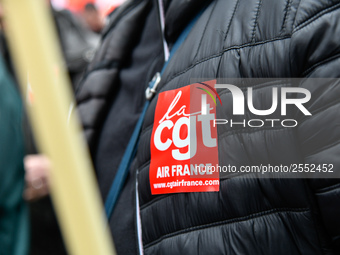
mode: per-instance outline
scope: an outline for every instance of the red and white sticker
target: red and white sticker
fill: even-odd
[[[181,192],[198,192],[219,191],[219,172],[212,169],[211,166],[217,166],[218,160],[217,127],[213,125],[213,121],[216,117],[216,100],[214,86],[217,80],[213,80],[202,83],[198,83],[190,85],[177,89],[160,93],[158,99],[155,113],[153,129],[151,139],[151,160],[149,176],[152,194],[178,193]]]

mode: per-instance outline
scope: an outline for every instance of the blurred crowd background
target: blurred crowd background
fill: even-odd
[[[115,8],[122,4],[125,0],[51,0],[52,4],[55,9],[59,10],[63,9],[67,9],[73,12],[74,13],[79,13],[83,12],[84,8],[85,5],[89,3],[94,4],[98,9],[101,14],[101,15],[105,16],[108,14]]]
[[[29,105],[32,98],[28,77],[26,94],[19,97],[19,89],[18,80],[6,37],[6,20],[4,11],[0,2],[0,95],[0,112],[1,132],[0,154],[0,184],[0,210],[1,214],[0,223],[0,254],[21,254],[42,255],[67,254],[50,197],[47,179],[48,177],[49,162],[46,157],[38,153],[27,116],[22,106],[25,100]],[[126,0],[43,0],[49,5],[56,28],[65,63],[74,89],[75,90],[87,65],[92,59],[97,46],[100,41],[100,34],[105,25],[107,17],[114,12],[117,7]],[[21,121],[22,116],[23,133],[17,129],[11,129]],[[8,165],[10,162],[23,162],[22,164]],[[7,174],[9,167],[12,175]],[[10,160],[24,158],[24,160]],[[6,169],[2,166],[6,165]]]

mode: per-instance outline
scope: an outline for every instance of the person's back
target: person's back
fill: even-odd
[[[8,74],[1,58],[0,61],[0,255],[24,255],[28,253],[28,211],[26,205],[23,200],[24,178],[23,160],[24,152],[22,128],[22,106],[20,98],[12,80]]]
[[[245,95],[248,86],[252,88],[254,108],[264,110],[273,108],[273,88],[281,89],[296,86],[311,92],[311,100],[304,105],[312,116],[306,116],[296,107],[289,108],[286,115],[281,115],[281,107],[267,119],[248,112],[243,116],[233,116],[233,95],[226,89],[219,91],[222,103],[217,102],[215,119],[226,120],[224,125],[217,126],[217,137],[218,162],[220,166],[232,166],[236,168],[251,166],[332,165],[334,172],[339,173],[339,149],[340,131],[337,123],[340,92],[337,80],[290,84],[277,80],[255,83],[235,78],[280,78],[284,77],[339,78],[340,41],[336,37],[340,32],[338,1],[254,1],[229,1],[212,1],[203,12],[180,47],[170,61],[157,88],[157,94],[150,102],[141,132],[137,154],[132,163],[128,178],[110,220],[110,224],[119,254],[134,254],[142,251],[149,254],[339,254],[340,221],[336,216],[340,214],[339,197],[339,179],[321,179],[261,178],[225,178],[220,174],[219,192],[205,192],[173,193],[165,188],[155,196],[155,187],[174,187],[180,184],[185,174],[183,163],[166,155],[179,152],[183,154],[189,150],[185,140],[189,135],[185,128],[175,143],[175,136],[181,130],[175,116],[187,117],[190,101],[175,101],[177,91],[187,99],[187,86],[198,81],[215,80],[223,85],[223,79],[234,78],[235,85]],[[144,93],[153,75],[160,70],[163,63],[163,42],[158,23],[156,1],[135,1],[123,11],[118,12],[107,32],[78,94],[79,109],[90,145],[103,198],[106,199],[118,166],[145,100]],[[205,1],[191,1],[184,4],[180,1],[165,1],[165,37],[170,47],[174,44],[184,28],[204,7]],[[282,119],[297,120],[298,126],[290,128],[286,127],[291,122]],[[172,182],[165,179],[167,166],[173,176]],[[195,138],[199,138],[201,124],[197,121]],[[163,169],[157,177],[160,182],[154,182],[157,170],[156,165]],[[204,153],[207,149],[197,146],[197,150]],[[156,152],[155,139],[161,144]],[[249,105],[247,96],[244,103]]]

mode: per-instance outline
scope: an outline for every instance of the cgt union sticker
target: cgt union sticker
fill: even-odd
[[[196,192],[219,191],[219,171],[214,172],[208,167],[218,165],[217,127],[212,124],[216,116],[216,96],[219,97],[214,88],[216,80],[203,82],[190,85],[177,89],[160,93],[155,111],[154,124],[151,139],[151,160],[149,176],[152,194],[178,193],[181,192]]]

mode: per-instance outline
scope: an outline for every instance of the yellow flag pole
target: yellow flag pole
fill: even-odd
[[[57,214],[69,253],[75,255],[111,255],[115,254],[110,234],[105,226],[101,200],[96,184],[87,149],[81,135],[81,130],[75,115],[69,116],[69,107],[72,101],[71,90],[65,69],[62,64],[60,51],[57,44],[58,41],[49,11],[45,1],[39,0],[3,0],[6,21],[6,35],[9,36],[10,46],[17,68],[23,93],[26,89],[28,76],[34,96],[34,103],[28,108],[35,135],[39,146],[44,153],[50,157],[52,163],[51,184],[52,197],[55,205]]]

